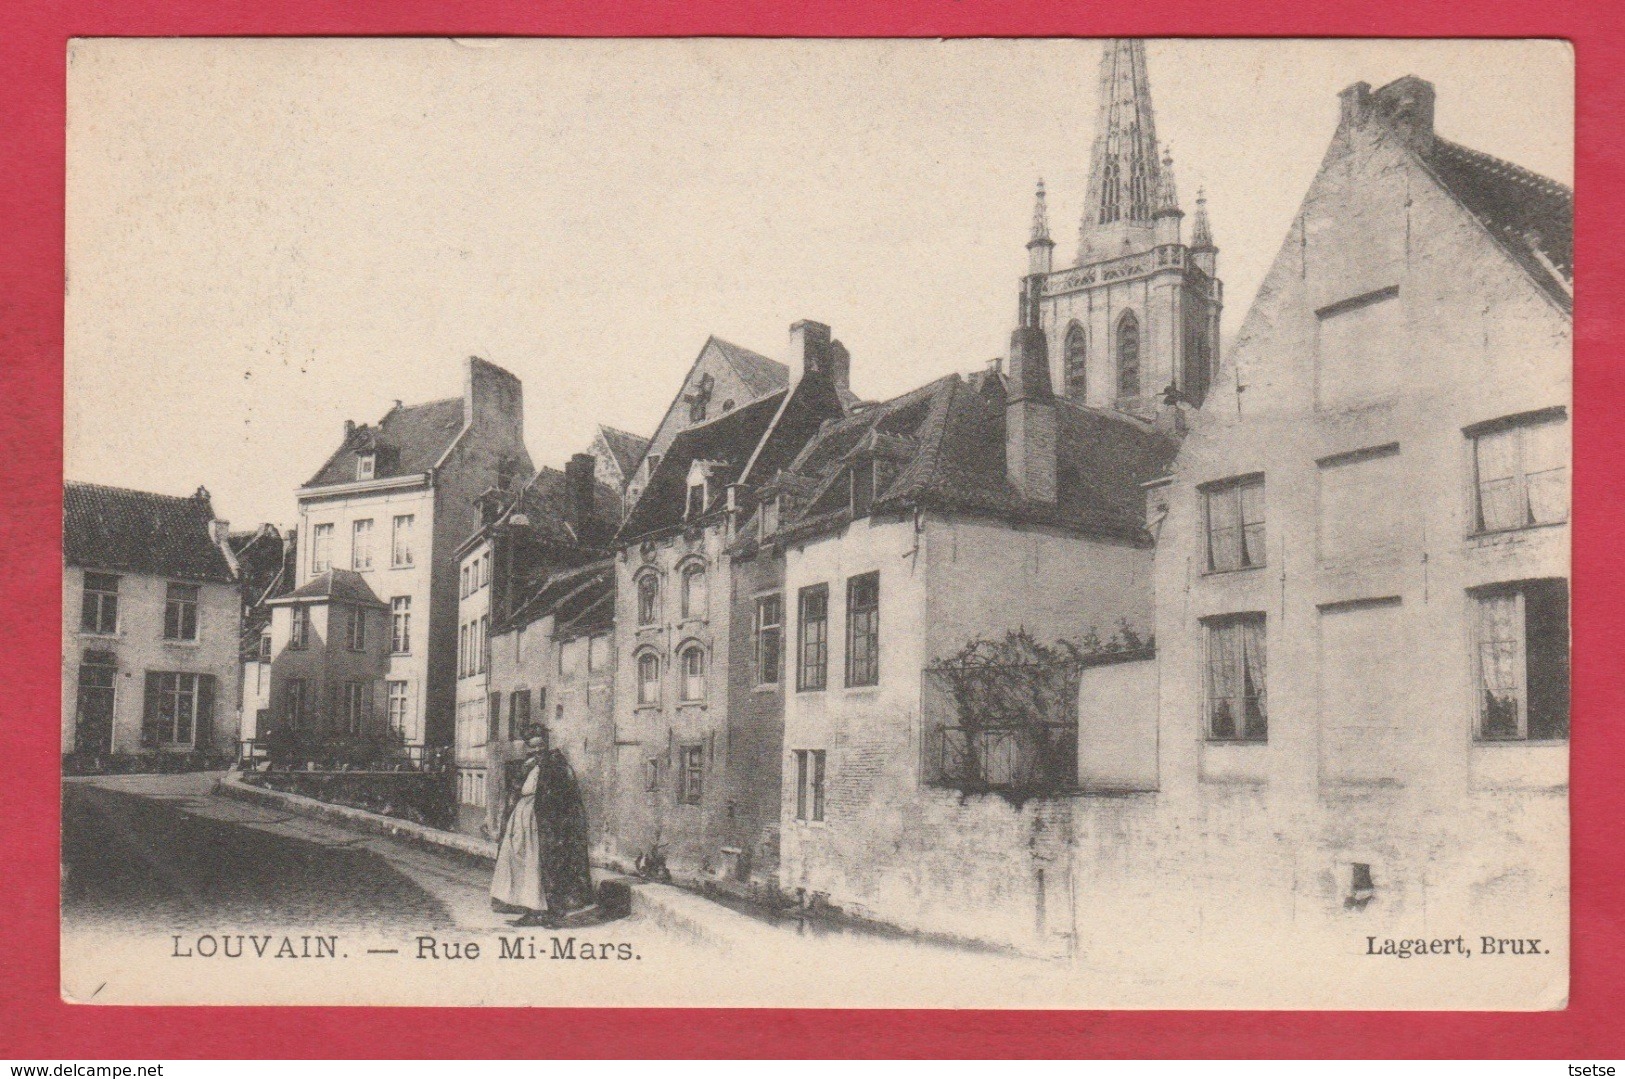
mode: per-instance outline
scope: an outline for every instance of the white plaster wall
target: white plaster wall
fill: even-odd
[[[83,633],[80,626],[84,570],[70,566],[64,568],[63,597],[62,752],[74,749],[78,672],[84,650],[111,651],[117,656],[113,742],[114,753],[139,753],[146,671],[164,671],[211,674],[216,678],[215,747],[230,754],[238,735],[235,703],[240,695],[238,650],[241,610],[240,593],[237,584],[201,583],[199,592],[198,635],[196,642],[167,641],[162,638],[167,587],[171,579],[129,573],[119,574],[118,632],[109,635]]]

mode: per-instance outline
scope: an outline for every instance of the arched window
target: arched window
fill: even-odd
[[[653,651],[647,651],[639,655],[637,662],[637,702],[640,706],[647,705],[658,705],[660,697],[660,682],[659,657]]]
[[[1117,335],[1118,381],[1118,397],[1122,399],[1138,397],[1141,391],[1140,368],[1140,328],[1136,318],[1132,312],[1126,312],[1119,321]]]
[[[638,578],[636,587],[637,605],[637,621],[640,626],[654,625],[659,618],[659,582],[657,573],[649,571]]]
[[[681,674],[680,699],[689,702],[704,700],[706,691],[705,670],[705,651],[698,643],[685,646],[679,656],[679,665]]]
[[[1082,326],[1073,320],[1066,334],[1064,345],[1064,377],[1065,395],[1080,401],[1085,400],[1087,383],[1086,369],[1087,355],[1086,335]]]
[[[705,570],[703,565],[693,563],[684,568],[681,575],[681,614],[684,619],[705,617],[707,603]]]

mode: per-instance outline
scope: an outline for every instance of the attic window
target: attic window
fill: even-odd
[[[357,456],[357,480],[365,480],[374,478],[376,471],[376,454],[372,452],[366,452]]]
[[[706,502],[706,486],[704,482],[691,484],[688,488],[686,514],[689,518],[697,518],[703,514]]]
[[[776,497],[767,500],[763,503],[761,511],[761,526],[763,537],[776,533],[779,527],[780,511],[780,499]]]

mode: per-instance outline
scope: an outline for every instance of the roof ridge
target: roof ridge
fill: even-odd
[[[1435,146],[1473,158],[1497,168],[1511,179],[1544,189],[1547,193],[1572,198],[1574,189],[1558,181],[1517,164],[1443,137],[1435,135]]]
[[[195,503],[199,502],[196,494],[186,495],[173,495],[114,485],[83,481],[64,479],[64,487],[89,488],[124,494],[139,495],[144,497],[174,501],[180,503]]]

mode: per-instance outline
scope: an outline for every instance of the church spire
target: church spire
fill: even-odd
[[[1171,150],[1164,144],[1153,216],[1171,212],[1176,213],[1180,212],[1174,176]]]
[[[1080,226],[1080,264],[1118,256],[1134,232],[1149,231],[1161,182],[1154,118],[1150,97],[1144,42],[1137,39],[1111,39],[1104,45],[1099,80],[1099,105],[1083,219]]]
[[[1199,187],[1197,196],[1191,246],[1193,250],[1216,250],[1213,240],[1206,205],[1205,191]]]
[[[1029,240],[1027,247],[1029,254],[1029,275],[1050,273],[1052,268],[1054,244],[1050,237],[1047,215],[1046,196],[1043,180],[1039,178],[1037,186]]]

